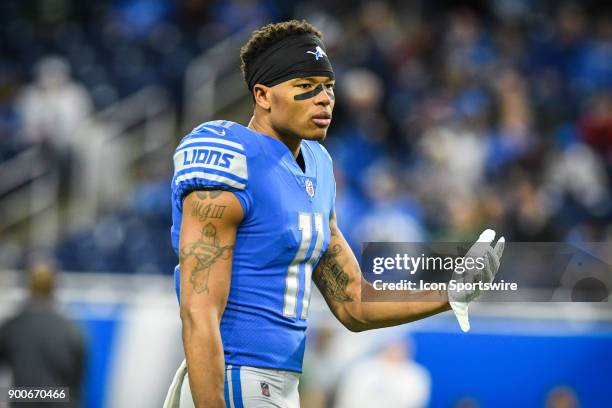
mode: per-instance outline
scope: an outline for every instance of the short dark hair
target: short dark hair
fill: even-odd
[[[271,23],[253,32],[249,40],[240,50],[241,68],[242,74],[246,82],[246,74],[251,66],[257,58],[271,46],[288,37],[306,34],[312,34],[322,40],[324,35],[315,27],[305,20],[290,20],[277,23]]]

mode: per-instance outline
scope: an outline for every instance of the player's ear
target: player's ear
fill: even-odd
[[[271,105],[270,103],[271,93],[271,88],[260,84],[256,84],[253,88],[253,92],[255,103],[263,109],[265,110],[269,110]]]

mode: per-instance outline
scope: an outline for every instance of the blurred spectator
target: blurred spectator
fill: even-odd
[[[116,1],[115,12],[117,15],[119,26],[127,37],[140,38],[146,38],[153,30],[156,26],[166,19],[175,3],[162,0],[120,0]]]
[[[90,144],[86,133],[82,125],[92,111],[92,101],[86,89],[80,84],[72,80],[70,74],[70,67],[65,59],[58,57],[46,57],[37,64],[35,82],[25,87],[21,94],[17,103],[18,111],[23,122],[23,134],[27,143],[41,145],[45,151],[47,159],[51,160],[60,169],[60,186],[62,194],[67,193],[74,170],[79,163],[79,159]]]
[[[343,97],[342,103],[347,112],[348,116],[342,123],[342,127],[330,141],[330,152],[335,162],[344,173],[347,183],[354,188],[361,188],[365,172],[375,161],[388,155],[387,148],[387,139],[388,126],[386,118],[381,113],[381,104],[383,93],[382,82],[373,72],[363,69],[354,69],[345,74],[339,94]]]
[[[369,167],[364,175],[363,188],[371,205],[367,212],[356,223],[355,232],[362,242],[422,242],[425,238],[420,219],[420,207],[406,194],[400,189],[400,177],[391,163],[385,162],[380,162]]]
[[[336,213],[343,215],[337,217],[339,227],[355,254],[359,254],[361,250],[361,239],[355,227],[367,211],[368,205],[364,197],[353,187],[347,184],[343,171],[336,167],[334,170],[336,185],[336,194],[335,205]]]
[[[560,386],[552,389],[548,394],[546,404],[546,408],[579,408],[579,403],[575,391],[568,387]]]
[[[397,341],[386,346],[377,354],[357,363],[350,368],[341,382],[337,397],[336,408],[369,408],[374,407],[397,408],[407,408],[426,407],[429,400],[431,389],[431,380],[427,369],[413,361],[409,345],[404,341]]]
[[[468,397],[464,397],[455,403],[454,408],[479,408],[480,404],[474,398]]]
[[[595,94],[588,104],[588,107],[580,120],[580,126],[582,135],[586,143],[596,149],[609,163],[612,159],[612,92]]]
[[[250,26],[256,28],[266,24],[275,17],[276,11],[273,6],[273,2],[265,2],[257,0],[229,0],[216,3],[215,11],[215,17],[218,22],[230,32],[234,32],[244,27]]]
[[[547,192],[554,195],[553,200],[564,195],[571,198],[581,205],[585,210],[594,215],[602,215],[610,210],[610,197],[607,189],[608,183],[608,177],[605,166],[600,157],[595,154],[592,149],[580,142],[569,146],[559,155],[551,154],[551,160],[544,173]],[[557,210],[553,205],[548,205],[553,210]]]
[[[86,88],[71,79],[69,65],[65,59],[58,57],[46,57],[38,63],[36,69],[35,82],[24,89],[18,102],[19,112],[23,121],[24,136],[30,143],[48,143],[56,149],[63,151],[71,148],[78,144],[87,142],[86,134],[77,131],[92,110],[92,103]]]
[[[53,299],[56,283],[54,267],[47,263],[39,263],[32,268],[29,275],[29,287],[30,297],[19,313],[0,326],[0,363],[8,364],[12,372],[13,386],[18,387],[60,386],[69,388],[70,404],[62,404],[61,406],[79,407],[81,399],[81,387],[83,378],[85,359],[85,345],[81,330],[54,308]],[[27,406],[21,403],[17,406]]]
[[[25,142],[17,136],[20,125],[20,122],[13,102],[16,96],[20,91],[20,83],[16,75],[4,67],[0,63],[0,163],[12,157],[24,147]]]
[[[329,402],[334,390],[335,385],[338,380],[337,355],[334,355],[334,349],[333,344],[338,336],[331,327],[323,324],[316,331],[310,330],[308,341],[308,352],[305,356],[304,365],[304,371],[300,381],[301,404],[308,407],[317,408],[322,408],[331,406]]]

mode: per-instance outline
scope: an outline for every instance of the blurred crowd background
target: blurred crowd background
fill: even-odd
[[[340,226],[358,255],[362,241],[472,241],[484,227],[494,227],[512,241],[609,241],[612,233],[612,11],[607,1],[539,1],[535,0],[435,1],[127,0],[3,0],[0,4],[0,269],[21,271],[45,258],[64,271],[168,277],[168,286],[176,260],[170,246],[170,189],[172,149],[191,128],[205,120],[224,119],[247,123],[253,106],[238,73],[238,51],[252,30],[268,22],[304,17],[321,29],[337,76],[336,106],[326,145],[334,160],[338,190],[336,204]],[[384,361],[394,361],[411,352],[392,345],[382,353]],[[554,396],[577,404],[575,392],[562,387]],[[330,342],[326,327],[316,334],[313,349]],[[305,381],[325,394],[337,378],[324,383]],[[430,381],[421,374],[421,383],[426,390]],[[463,406],[474,406],[479,401],[467,400]]]

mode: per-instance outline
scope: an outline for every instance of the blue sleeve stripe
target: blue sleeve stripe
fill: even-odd
[[[233,400],[235,408],[244,408],[242,396],[242,391],[240,373],[240,366],[234,366],[231,368],[232,376],[231,374],[232,380],[232,385],[234,396]]]
[[[240,183],[246,183],[247,179],[240,177],[235,174],[226,171],[220,170],[216,170],[205,167],[193,167],[180,171],[175,174],[175,176],[177,179],[182,176],[194,173],[198,173],[203,172],[209,174],[222,176],[233,180]]]
[[[239,143],[229,140],[221,136],[216,136],[207,132],[205,136],[193,136],[183,140],[181,144],[177,148],[177,150],[182,148],[186,145],[190,143],[197,142],[204,142],[208,141],[209,142],[222,144],[228,147],[232,147],[239,150],[239,151],[244,152],[244,147]]]
[[[239,182],[228,177],[218,174],[213,173],[209,173],[209,169],[202,169],[205,171],[194,171],[180,176],[176,176],[174,179],[175,184],[178,185],[182,182],[195,179],[202,179],[211,182],[217,183],[220,185],[227,185],[236,189],[243,190],[246,188],[246,184],[242,182]]]
[[[195,147],[205,146],[222,148],[228,150],[242,154],[244,154],[244,149],[240,148],[240,149],[230,145],[226,144],[213,142],[203,141],[193,141],[193,143],[184,143],[179,146],[176,150],[177,153],[188,148]],[[214,138],[210,140],[215,140]]]

